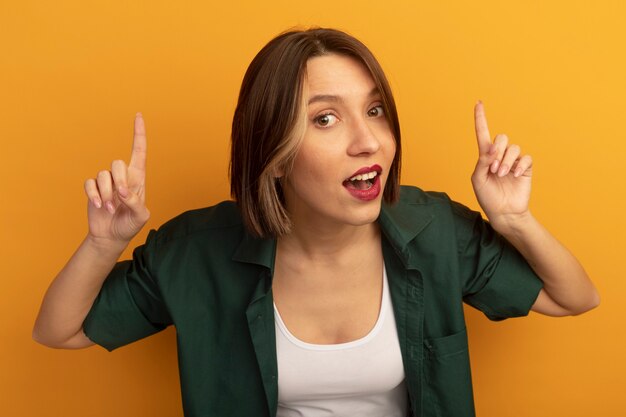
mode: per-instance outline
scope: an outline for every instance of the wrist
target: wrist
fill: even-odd
[[[498,215],[500,216],[489,217],[489,222],[496,231],[506,237],[511,236],[517,236],[526,231],[537,221],[529,210],[527,211],[520,213],[506,214]]]
[[[93,236],[92,234],[88,233],[85,239],[85,244],[96,252],[102,254],[107,254],[119,256],[126,248],[129,245],[130,241],[113,239],[102,237]]]

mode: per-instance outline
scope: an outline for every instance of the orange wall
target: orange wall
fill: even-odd
[[[183,210],[212,204],[228,197],[227,170],[229,127],[240,83],[247,64],[262,45],[279,32],[294,25],[323,25],[347,30],[367,43],[381,60],[396,93],[404,137],[403,182],[446,192],[476,209],[469,179],[476,155],[471,106],[480,98],[485,102],[492,133],[505,132],[535,158],[532,210],[581,260],[601,291],[603,305],[584,316],[556,319],[531,313],[530,318],[491,323],[475,310],[467,309],[477,410],[481,417],[623,416],[623,394],[626,383],[625,335],[626,303],[622,300],[626,285],[618,260],[624,256],[626,198],[624,194],[626,63],[624,56],[626,7],[619,1],[539,1],[510,2],[356,1],[332,2],[254,1],[186,2],[156,1],[1,1],[0,5],[0,191],[0,250],[4,272],[0,282],[0,416],[182,416],[173,329],[109,354],[99,347],[78,351],[57,351],[35,344],[30,335],[39,304],[48,285],[86,233],[86,203],[81,184],[117,158],[129,158],[134,112],[143,111],[149,138],[148,204],[152,214],[148,227],[155,227]],[[144,241],[146,230],[134,242]]]

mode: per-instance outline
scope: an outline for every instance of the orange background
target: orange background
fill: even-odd
[[[582,316],[556,319],[531,313],[529,318],[492,323],[472,308],[467,309],[477,413],[481,417],[623,416],[626,383],[624,279],[619,259],[624,256],[626,199],[624,186],[626,67],[626,6],[621,1],[523,1],[501,2],[365,1],[323,2],[263,1],[177,2],[165,1],[1,1],[0,5],[0,190],[0,250],[4,272],[0,284],[0,416],[182,416],[173,328],[110,354],[98,347],[77,351],[49,350],[31,340],[31,330],[44,291],[86,234],[86,205],[82,182],[117,158],[129,158],[134,113],[144,112],[149,142],[147,189],[152,219],[133,244],[141,244],[148,230],[186,209],[210,205],[229,197],[227,175],[230,123],[243,73],[256,52],[277,33],[296,25],[319,25],[344,29],[364,41],[378,56],[389,77],[398,103],[404,140],[403,183],[446,192],[476,209],[469,179],[476,157],[472,109],[477,98],[484,100],[492,134],[504,132],[535,158],[532,210],[580,259],[601,292],[602,306]]]

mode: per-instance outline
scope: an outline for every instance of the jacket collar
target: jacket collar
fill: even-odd
[[[407,245],[417,237],[430,223],[433,219],[434,215],[430,205],[418,202],[407,202],[402,200],[393,205],[383,204],[378,220],[382,233],[389,241],[397,253],[407,255],[402,257],[406,266],[410,266],[411,262],[408,256]],[[266,267],[273,273],[276,250],[276,238],[255,238],[246,232],[232,259],[239,262],[250,263]]]
[[[272,238],[256,238],[244,231],[244,236],[239,245],[232,259],[235,261],[254,264],[266,267],[273,272],[275,259],[276,247],[276,239]]]
[[[408,244],[416,238],[430,223],[433,219],[434,215],[430,205],[422,204],[418,202],[413,202],[409,203],[401,201],[396,204],[392,205],[383,204],[378,221],[383,233],[394,247],[397,250],[404,252]]]

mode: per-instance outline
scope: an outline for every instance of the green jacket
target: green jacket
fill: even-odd
[[[149,233],[146,243],[135,249],[132,261],[119,262],[110,274],[84,323],[84,332],[96,343],[111,350],[155,333],[173,324],[176,328],[183,406],[186,416],[275,416],[277,407],[278,384],[273,302],[271,289],[276,243],[275,239],[255,239],[246,232],[235,202],[224,202],[212,207],[186,212]],[[462,417],[474,415],[474,409],[467,339],[462,301],[482,310],[492,321],[527,315],[543,284],[518,252],[491,228],[478,213],[450,200],[445,194],[424,192],[414,187],[402,187],[400,202],[392,206],[383,205],[378,221],[382,231],[382,246],[404,365],[412,416]]]

